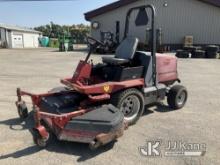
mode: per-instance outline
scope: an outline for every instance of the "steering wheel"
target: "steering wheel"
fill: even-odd
[[[95,48],[100,45],[103,46],[105,46],[105,44],[98,40],[97,40],[94,38],[90,36],[87,36],[87,42],[91,47]]]

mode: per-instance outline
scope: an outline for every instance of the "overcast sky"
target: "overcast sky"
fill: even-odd
[[[117,0],[77,0],[61,1],[63,0],[57,1],[31,1],[26,0],[21,2],[12,2],[5,0],[4,1],[0,0],[0,23],[4,23],[14,25],[24,26],[29,27],[33,27],[48,23],[52,20],[54,23],[70,25],[72,24],[87,23],[84,18],[84,13],[91,10],[95,9],[99,7],[115,1]]]

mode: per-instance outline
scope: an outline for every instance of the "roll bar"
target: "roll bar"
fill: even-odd
[[[158,82],[157,80],[157,76],[156,59],[156,37],[155,37],[156,35],[155,24],[156,10],[154,6],[152,5],[142,5],[144,6],[139,6],[129,9],[129,11],[127,13],[125,27],[124,35],[124,39],[127,38],[129,30],[130,17],[132,12],[136,10],[146,9],[150,9],[152,13],[151,24],[152,32],[151,36],[152,34],[151,40],[152,38],[151,45],[152,43],[151,48],[152,64],[153,74],[153,85],[156,86],[157,86]]]

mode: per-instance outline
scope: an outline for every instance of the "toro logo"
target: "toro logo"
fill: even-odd
[[[110,86],[109,85],[105,85],[103,88],[106,93],[108,93],[110,90]]]

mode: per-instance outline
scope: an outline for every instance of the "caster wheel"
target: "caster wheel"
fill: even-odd
[[[26,105],[24,104],[26,103],[23,103],[17,106],[18,112],[18,116],[19,114],[20,119],[22,119],[22,120],[27,118],[28,116],[28,110]]]
[[[89,145],[90,150],[94,150],[93,151],[100,147],[101,145],[101,143],[96,141],[92,141]]]
[[[49,138],[50,134],[47,138],[44,138],[40,135],[38,131],[34,130],[33,135],[33,140],[35,144],[41,148],[44,148],[48,146],[49,142]]]

